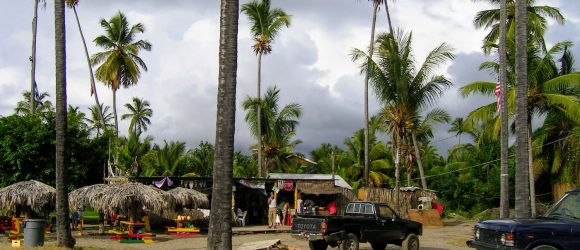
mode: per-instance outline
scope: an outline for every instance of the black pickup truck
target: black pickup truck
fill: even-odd
[[[474,239],[467,241],[467,246],[478,249],[507,249],[542,250],[575,250],[580,249],[580,189],[567,191],[566,195],[542,216],[532,219],[494,220],[480,221],[474,227]]]
[[[422,234],[422,224],[420,223],[400,218],[387,204],[376,203],[372,202],[352,202],[347,205],[344,216],[302,215],[297,215],[294,219],[292,229],[292,236],[309,240],[310,249],[315,250],[325,250],[328,246],[354,250],[359,249],[359,242],[369,242],[374,250],[384,250],[388,244],[393,244],[401,246],[405,249],[419,250],[419,240],[418,236]]]

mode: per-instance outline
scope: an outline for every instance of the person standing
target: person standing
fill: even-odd
[[[304,205],[303,196],[304,195],[300,194],[298,201],[297,213],[300,214],[304,213]]]
[[[276,228],[275,220],[277,215],[277,205],[276,200],[274,196],[274,193],[271,193],[269,198],[268,199],[268,208],[269,206],[268,215],[268,222],[269,228],[273,228],[272,227]]]
[[[289,207],[289,205],[288,201],[284,200],[282,208],[282,225],[286,225],[287,223],[287,215]]]

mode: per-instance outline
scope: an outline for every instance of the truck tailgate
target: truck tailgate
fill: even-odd
[[[325,219],[324,218],[300,217],[295,217],[293,221],[292,229],[292,233],[296,234],[303,233],[322,233],[322,223],[323,223]]]

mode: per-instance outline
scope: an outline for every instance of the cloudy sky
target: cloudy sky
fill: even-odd
[[[177,140],[186,142],[188,147],[196,147],[202,140],[213,142],[215,135],[216,102],[218,67],[219,13],[219,0],[176,0],[168,1],[148,0],[138,1],[84,0],[77,9],[90,54],[100,51],[91,41],[103,32],[98,19],[111,17],[118,11],[125,13],[131,24],[142,22],[147,31],[139,37],[152,43],[153,51],[140,54],[150,70],[143,73],[138,85],[117,92],[119,116],[127,112],[123,105],[135,97],[143,98],[149,101],[154,112],[150,128],[146,133],[154,136],[157,143]],[[363,127],[363,79],[356,64],[351,62],[349,54],[353,48],[366,48],[369,42],[372,6],[367,1],[341,0],[272,0],[273,6],[282,8],[293,17],[291,26],[280,33],[273,46],[273,52],[263,59],[262,90],[275,85],[281,89],[281,105],[296,101],[303,106],[303,113],[296,137],[304,142],[296,150],[306,153],[326,142],[339,145],[356,130]],[[454,62],[440,68],[438,73],[447,75],[454,83],[437,105],[449,111],[453,117],[464,116],[479,105],[494,101],[491,97],[462,98],[456,93],[459,87],[476,80],[495,80],[488,73],[478,71],[478,65],[485,60],[493,60],[480,52],[481,40],[486,32],[473,28],[472,19],[477,11],[490,8],[487,3],[465,0],[407,0],[396,2],[391,11],[393,25],[407,32],[413,31],[415,56],[421,62],[429,50],[444,42],[452,45],[457,56]],[[23,1],[3,1],[0,15],[0,116],[11,115],[23,92],[30,87],[30,69],[31,23],[33,11],[33,0]],[[257,60],[251,48],[248,19],[240,14],[236,128],[236,150],[246,151],[253,142],[244,118],[245,113],[239,104],[249,95],[255,95]],[[86,112],[95,99],[90,96],[89,76],[81,41],[72,10],[66,10],[68,103]],[[40,91],[49,93],[53,102],[55,94],[53,1],[47,1],[46,8],[39,9],[38,45],[36,78]],[[569,0],[536,1],[538,5],[548,4],[559,8],[568,20],[567,25],[559,26],[552,23],[546,39],[550,43],[565,40],[580,42],[580,2]],[[434,143],[444,155],[448,147],[457,141],[447,133],[449,124],[436,128]],[[112,106],[112,93],[101,82],[97,87],[101,102]],[[386,13],[381,8],[377,21],[377,32],[387,31]],[[378,110],[375,96],[371,95],[370,111],[375,114]],[[120,134],[126,134],[129,121],[120,121]],[[580,57],[580,48],[575,46],[575,55]]]

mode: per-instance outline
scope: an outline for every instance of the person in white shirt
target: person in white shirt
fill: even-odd
[[[270,193],[270,197],[268,199],[268,208],[269,206],[268,213],[268,222],[269,228],[273,228],[272,227],[276,228],[275,220],[277,215],[277,205],[276,200],[274,196],[274,193]]]

